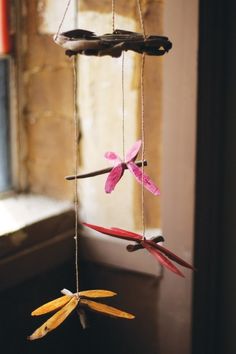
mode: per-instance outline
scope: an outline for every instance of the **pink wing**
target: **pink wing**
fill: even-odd
[[[182,277],[184,277],[183,273],[167,258],[160,252],[156,249],[153,249],[148,243],[144,242],[141,244],[165,267],[169,269],[169,270]]]
[[[122,162],[118,155],[114,152],[106,152],[104,156],[106,159],[114,162],[118,162],[118,163]]]
[[[107,228],[96,225],[85,223],[81,223],[84,225],[92,229],[107,235],[112,236],[118,238],[125,239],[129,241],[135,241],[140,240],[138,239],[142,237],[139,235],[133,234],[125,230],[123,230],[116,228]]]
[[[147,243],[153,247],[157,249],[161,252],[163,253],[169,258],[179,264],[185,267],[190,269],[195,270],[195,268],[190,264],[186,262],[181,258],[176,255],[172,252],[166,248],[150,240],[146,240]]]
[[[106,181],[105,186],[105,192],[107,193],[111,193],[114,189],[117,183],[118,183],[122,176],[124,172],[124,166],[121,164],[117,164],[119,165],[115,166],[109,174]]]
[[[142,180],[145,188],[153,194],[156,195],[160,195],[160,191],[159,189],[150,178],[150,177],[141,171],[143,170],[139,168],[134,162],[131,161],[127,163],[128,170],[129,169],[139,183],[142,184]]]
[[[141,139],[140,141],[139,139],[130,149],[126,154],[125,159],[126,164],[127,162],[134,161],[136,158],[141,147],[142,143]]]

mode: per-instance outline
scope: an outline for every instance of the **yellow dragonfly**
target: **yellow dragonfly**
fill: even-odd
[[[73,293],[66,289],[63,289],[62,292],[64,295],[49,302],[41,306],[35,310],[30,314],[33,316],[37,316],[45,314],[55,311],[57,312],[45,322],[28,337],[29,340],[34,340],[39,339],[43,337],[49,332],[57,328],[70,314],[73,310],[77,308],[81,319],[81,314],[83,314],[83,310],[86,309],[101,313],[101,314],[106,315],[117,318],[129,319],[133,319],[136,317],[129,313],[96,301],[90,299],[111,297],[117,295],[115,292],[107,290],[88,290],[82,291],[78,293]],[[83,320],[81,320],[81,324],[83,325]]]

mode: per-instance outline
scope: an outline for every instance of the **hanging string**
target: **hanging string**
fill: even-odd
[[[112,0],[112,32],[114,32],[115,28],[115,0]]]
[[[74,92],[74,118],[75,134],[74,139],[75,139],[74,143],[75,163],[74,170],[75,176],[78,172],[78,148],[79,132],[78,109],[77,97],[78,97],[78,87],[77,64],[77,56],[74,56],[73,63],[73,70]],[[78,181],[79,180],[75,179],[74,184],[74,200],[75,222],[75,237],[74,235],[75,243],[75,266],[76,288],[76,292],[78,295],[79,291],[79,263],[78,259],[79,255],[78,234],[79,212],[78,189]]]
[[[66,6],[65,11],[64,13],[61,21],[58,28],[55,39],[57,39],[58,36],[61,30],[61,28],[63,24],[64,20],[70,5],[71,1],[72,0],[68,0],[68,2]]]
[[[144,164],[143,162],[145,158],[145,134],[144,113],[144,77],[145,57],[145,53],[142,54],[141,69],[141,83],[140,81],[141,87],[141,130],[142,148],[141,155],[142,163],[142,181],[141,198],[141,202],[142,228],[143,230],[142,235],[144,240],[145,238],[146,227],[145,206],[144,184]],[[140,0],[137,0],[137,5],[139,14],[140,22],[141,27],[144,39],[146,38],[145,28],[144,23],[142,11],[141,4]]]
[[[144,181],[144,165],[143,161],[145,160],[145,131],[144,112],[144,79],[145,59],[145,53],[142,54],[141,69],[141,128],[142,148],[141,154],[142,166],[142,184],[141,193],[142,217],[143,239],[145,238],[146,226],[145,208]]]
[[[146,34],[145,29],[143,17],[141,6],[141,4],[140,0],[137,0],[137,4],[139,13],[140,23],[144,39],[145,37],[146,39]]]
[[[74,155],[75,159],[74,164],[75,173],[78,174],[78,167],[79,163],[78,158],[79,145],[78,147],[79,139],[79,117],[78,100],[77,102],[78,96],[78,57],[74,55],[73,62],[73,82],[74,90],[73,88],[74,94],[73,100],[74,108]],[[79,298],[79,246],[78,235],[79,213],[79,208],[78,187],[78,180],[74,182],[74,201],[75,223],[75,268],[76,292]],[[76,0],[74,9],[75,13],[74,20],[75,27],[77,26],[78,16],[78,7],[79,5],[77,0]]]
[[[125,66],[124,68],[125,60],[125,54],[123,51],[122,56],[122,144],[123,160],[125,160],[125,95],[124,80],[124,76]]]

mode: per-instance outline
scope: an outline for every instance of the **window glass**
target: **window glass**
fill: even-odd
[[[9,58],[0,58],[0,192],[6,191],[10,189],[11,185],[10,150],[10,119],[9,88]]]

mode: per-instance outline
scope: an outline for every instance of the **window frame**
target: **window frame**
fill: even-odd
[[[11,108],[10,110],[11,102],[10,82],[11,78],[11,57],[8,55],[0,55],[1,69],[1,78],[2,76],[1,85],[1,94],[0,119],[1,117],[0,125],[1,123],[0,132],[1,133],[0,150],[1,154],[0,159],[1,160],[0,177],[1,182],[0,189],[0,194],[9,192],[12,188],[12,178],[11,147]]]

